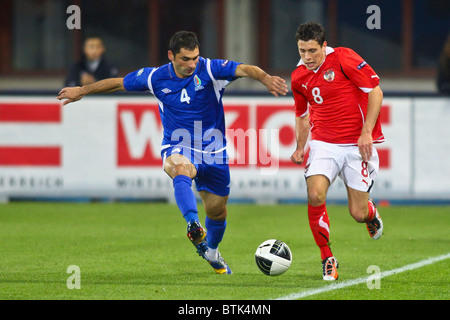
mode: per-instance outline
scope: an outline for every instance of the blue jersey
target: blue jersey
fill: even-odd
[[[222,99],[225,87],[232,81],[236,79],[235,71],[239,63],[232,61],[216,59],[212,60],[199,57],[196,69],[190,77],[184,78],[178,78],[171,63],[155,68],[143,68],[127,75],[123,82],[125,89],[129,91],[150,91],[158,100],[160,115],[164,130],[162,149],[177,145],[205,152],[216,152],[226,147],[225,128],[225,120]]]

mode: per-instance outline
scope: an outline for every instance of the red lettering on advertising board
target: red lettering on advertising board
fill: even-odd
[[[248,105],[224,105],[226,129],[227,149],[229,157],[229,163],[231,167],[244,167],[249,165],[250,161],[249,147],[256,137],[254,134],[254,130],[249,130],[250,126],[249,109]]]
[[[159,114],[159,108],[157,104],[119,104],[117,111],[117,164],[119,167],[148,166],[162,166],[160,153],[163,130]]]
[[[257,107],[257,124],[259,134],[258,141],[259,166],[266,166],[270,165],[270,161],[275,161],[274,157],[278,158],[279,167],[299,167],[289,159],[296,148],[295,125],[295,114],[292,105],[261,105]],[[301,166],[304,167],[306,163],[309,152],[309,147],[305,145],[305,159]]]
[[[226,129],[230,167],[246,167],[253,164],[259,167],[269,167],[275,162],[280,168],[299,167],[290,160],[290,158],[296,147],[295,126],[295,115],[291,105],[259,105],[252,109],[249,105],[224,105]],[[117,163],[119,167],[148,166],[162,166],[160,151],[163,130],[159,114],[159,106],[155,104],[126,104],[122,103],[118,105],[117,120]],[[380,169],[390,168],[390,148],[383,148],[381,144],[376,146],[380,159]],[[383,105],[380,112],[380,120],[383,125],[390,125],[390,106]],[[309,148],[306,144],[304,161],[300,168],[305,166],[309,155]]]

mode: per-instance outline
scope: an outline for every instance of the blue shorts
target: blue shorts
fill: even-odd
[[[206,191],[221,196],[227,196],[230,192],[230,174],[228,162],[228,156],[225,149],[216,153],[207,153],[189,148],[176,146],[170,146],[161,150],[161,155],[164,163],[166,158],[174,154],[181,154],[187,158],[195,167],[197,171],[197,175],[194,179],[196,185],[197,191]]]

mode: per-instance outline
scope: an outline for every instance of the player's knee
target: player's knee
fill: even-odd
[[[350,213],[354,220],[359,223],[363,223],[366,222],[368,214],[368,209],[363,207],[352,207],[354,208],[349,208]]]
[[[308,191],[308,201],[310,205],[314,206],[318,206],[323,204],[326,200],[326,193],[323,192],[319,190],[312,188],[311,187]]]
[[[206,208],[207,217],[213,220],[225,220],[227,216],[227,212],[226,207],[221,207],[223,208]]]
[[[164,165],[164,171],[168,174],[173,178],[179,175],[184,175],[188,176],[192,178],[195,176],[195,169],[192,164],[183,162],[177,162],[167,161]]]
[[[173,172],[175,176],[182,175],[184,175],[189,176],[190,170],[190,166],[186,164],[179,164],[171,167],[171,171]]]

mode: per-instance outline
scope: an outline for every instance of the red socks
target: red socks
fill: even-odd
[[[321,252],[321,259],[323,260],[329,257],[333,256],[329,244],[330,227],[328,215],[326,209],[326,205],[325,203],[316,207],[312,206],[308,203],[308,215],[310,227],[314,238],[316,243],[319,247]]]
[[[320,248],[322,261],[327,258],[333,256],[329,245],[330,233],[330,227],[329,218],[326,209],[326,203],[315,207],[309,204],[308,205],[308,213],[309,223],[313,236],[318,247]],[[368,212],[369,210],[367,221],[371,221],[375,215],[376,209],[370,200],[368,203]]]

